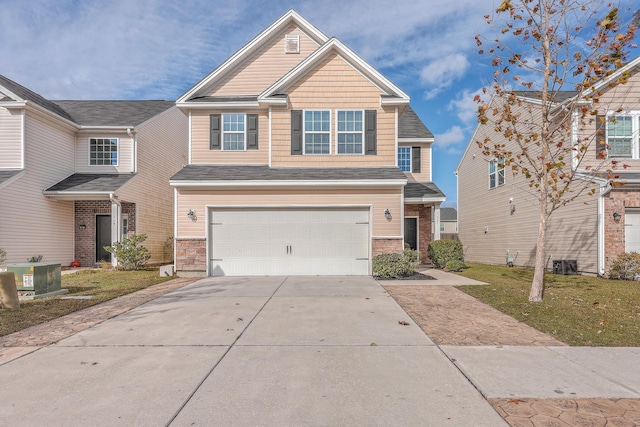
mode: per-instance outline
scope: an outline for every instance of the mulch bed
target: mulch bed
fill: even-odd
[[[388,280],[436,280],[434,277],[424,274],[417,272],[410,276],[400,277],[392,279],[388,279],[376,277],[373,277],[377,280],[383,281]]]

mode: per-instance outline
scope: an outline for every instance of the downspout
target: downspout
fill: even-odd
[[[109,193],[109,199],[111,203],[111,238],[112,244],[121,241],[121,205],[117,196],[113,193]],[[113,267],[117,266],[117,257],[113,253],[111,263]]]
[[[598,220],[597,224],[598,228],[597,248],[598,260],[598,276],[605,276],[605,197],[608,195],[612,188],[610,183],[607,179],[604,183],[600,182],[600,190],[598,198]]]
[[[440,205],[439,203],[434,205],[433,209],[434,227],[434,241],[440,240],[441,239],[440,228]]]
[[[126,132],[127,132],[128,136],[132,139],[132,171],[133,173],[137,173],[137,133],[131,128],[127,128]]]

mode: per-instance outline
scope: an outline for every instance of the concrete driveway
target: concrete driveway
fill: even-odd
[[[207,278],[165,295],[117,317],[0,366],[0,425],[23,426],[116,426],[208,426],[247,425],[282,426],[384,425],[423,426],[492,426],[507,425],[491,406],[374,279],[367,277],[295,277],[229,278]]]

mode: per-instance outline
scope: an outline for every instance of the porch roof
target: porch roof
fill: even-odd
[[[11,170],[0,170],[0,185],[9,180],[24,170],[21,169],[15,169]]]
[[[42,192],[48,196],[56,196],[73,199],[77,199],[86,197],[99,198],[107,198],[131,179],[136,174],[88,174],[76,173],[55,184]]]
[[[405,203],[443,202],[447,196],[432,182],[408,182],[404,189]]]

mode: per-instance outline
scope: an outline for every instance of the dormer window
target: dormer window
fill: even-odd
[[[89,164],[99,166],[118,166],[118,138],[90,138],[89,143]]]

